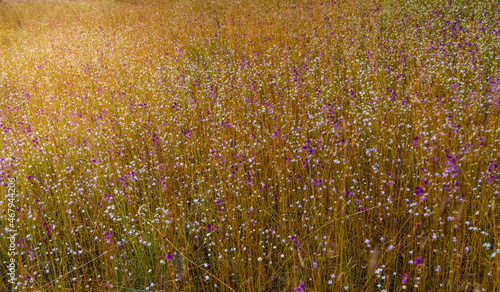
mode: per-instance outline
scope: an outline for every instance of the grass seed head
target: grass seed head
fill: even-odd
[[[459,209],[457,217],[457,222],[460,224],[458,225],[463,225],[465,220],[466,214],[465,202],[463,200],[462,202]]]
[[[440,208],[439,215],[442,219],[443,218],[446,216],[449,205],[448,204],[449,200],[446,196],[442,201],[441,207]]]
[[[378,243],[376,243],[372,252],[370,255],[368,262],[368,276],[371,276],[375,270],[378,264],[380,257],[380,252],[381,254],[380,248],[380,244]]]

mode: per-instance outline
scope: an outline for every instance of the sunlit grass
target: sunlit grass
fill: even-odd
[[[17,177],[17,284],[11,285],[4,276],[0,290],[81,291],[161,291],[384,291],[420,290],[425,291],[491,291],[500,285],[500,221],[498,207],[500,148],[500,16],[494,1],[339,1],[125,1],[59,1],[7,2],[0,7],[0,175],[5,183],[10,176]],[[7,274],[8,252],[8,203],[2,201],[1,272]]]

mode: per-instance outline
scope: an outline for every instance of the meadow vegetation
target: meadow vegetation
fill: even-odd
[[[0,290],[53,291],[477,291],[492,291],[500,286],[500,214],[498,206],[500,166],[500,9],[497,1],[417,0],[282,1],[248,0],[94,1],[5,1],[0,6],[0,178],[3,199],[9,177],[16,177],[16,284],[8,283],[8,221],[6,200],[1,201]]]

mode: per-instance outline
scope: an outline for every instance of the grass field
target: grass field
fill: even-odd
[[[421,0],[354,0],[346,1],[276,0],[96,1],[5,1],[0,6],[0,167],[1,183],[0,291],[491,291],[500,288],[500,213],[499,209],[500,153],[500,9],[498,1]]]

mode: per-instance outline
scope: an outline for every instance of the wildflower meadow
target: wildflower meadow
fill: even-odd
[[[147,0],[44,0],[24,1],[0,0],[0,291],[450,291],[499,291],[500,283],[500,115],[500,1],[482,0]]]

